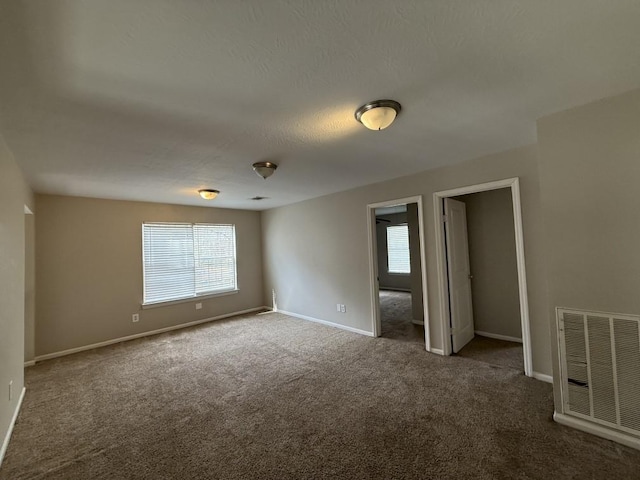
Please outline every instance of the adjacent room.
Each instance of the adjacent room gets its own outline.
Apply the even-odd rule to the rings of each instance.
[[[461,234],[462,256],[469,261],[465,268],[472,304],[470,319],[473,335],[466,344],[460,344],[456,354],[524,371],[522,329],[518,285],[518,271],[511,190],[507,188],[491,190],[448,198],[444,201],[451,202],[463,218]],[[447,230],[447,239],[455,233],[451,230]],[[454,245],[455,240],[446,245]],[[452,288],[450,283],[450,296]]]
[[[420,231],[418,219],[418,207],[416,203],[406,203],[387,207],[379,207],[374,210],[376,232],[375,239],[377,270],[377,287],[379,299],[379,313],[382,337],[425,344],[424,325],[424,309],[421,260],[420,255]]]
[[[428,2],[417,0],[323,1],[17,0],[0,2],[0,480],[197,479],[638,478],[640,470],[640,223],[634,220],[640,201],[640,62],[634,61],[640,41],[640,2],[627,0],[492,1]]]

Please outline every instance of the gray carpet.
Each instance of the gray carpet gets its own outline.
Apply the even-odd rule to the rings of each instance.
[[[495,339],[485,337],[476,335],[457,355],[481,361],[495,365],[503,366],[516,369],[524,373],[524,361],[522,344],[518,343]]]
[[[41,479],[336,479],[638,479],[640,452],[553,423],[551,385],[526,377],[517,371],[461,357],[441,357],[425,352],[421,344],[382,338],[371,338],[274,313],[229,319],[44,362],[26,370],[27,393],[0,475],[2,480]]]
[[[424,333],[424,326],[412,324],[412,312],[411,295],[409,292],[405,292],[386,290],[379,290],[379,297],[380,307],[381,329],[382,337],[398,340],[425,344]]]
[[[397,340],[414,342],[424,345],[424,326],[412,324],[411,294],[407,292],[380,289],[379,297],[382,333],[382,337]],[[457,355],[496,365],[514,368],[523,372],[524,366],[522,344],[483,337],[476,335]]]

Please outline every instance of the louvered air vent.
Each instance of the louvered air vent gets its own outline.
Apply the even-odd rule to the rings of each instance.
[[[640,437],[640,317],[625,315],[609,314],[563,309],[557,309],[557,316],[560,339],[563,405],[565,413]]]

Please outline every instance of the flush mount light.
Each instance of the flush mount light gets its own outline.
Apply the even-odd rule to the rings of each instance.
[[[355,118],[366,127],[372,130],[381,130],[387,128],[395,119],[401,109],[401,105],[397,102],[392,100],[375,100],[377,101],[370,102],[357,109],[355,113]]]
[[[218,190],[208,189],[200,189],[202,190],[198,190],[198,192],[203,199],[208,200],[212,200],[216,198],[220,192]]]
[[[252,165],[253,169],[256,173],[258,175],[264,179],[268,178],[274,173],[278,166],[274,163],[266,161],[268,162],[257,162]]]

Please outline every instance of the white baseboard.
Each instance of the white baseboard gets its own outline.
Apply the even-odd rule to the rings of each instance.
[[[391,287],[385,287],[381,286],[380,285],[379,290],[394,291],[409,293],[411,293],[411,289]]]
[[[319,319],[312,317],[291,312],[282,310],[277,310],[278,313],[280,313],[297,318],[309,321],[326,325],[359,334],[367,336],[374,337],[374,334],[372,332],[354,328],[347,326],[324,320]]]
[[[533,371],[531,376],[535,379],[548,383],[553,383],[553,377],[549,375],[544,374],[537,372]]]
[[[430,352],[438,355],[444,356],[444,351],[443,349],[432,348],[431,347]]]
[[[476,330],[474,333],[477,335],[490,338],[507,341],[518,343],[522,343],[522,339],[521,338],[513,337],[502,335],[490,333]]]
[[[420,320],[412,319],[412,323],[416,325],[423,326],[424,326],[424,322]]]
[[[627,446],[633,448],[640,450],[640,438],[635,437],[618,431],[612,430],[600,425],[567,415],[559,413],[556,410],[553,415],[553,419],[558,423],[567,426],[604,438]]]
[[[97,348],[127,341],[180,329],[186,328],[239,315],[255,312],[269,307],[256,307],[248,309],[199,320],[177,325],[149,331],[96,343],[43,355],[36,356],[35,362],[51,359],[76,353]]]
[[[12,432],[16,421],[27,389],[23,387],[11,421],[0,450],[0,466],[1,466],[6,452],[8,447]]]
[[[36,363],[36,361],[34,360],[29,360],[31,361],[25,361],[24,363],[24,368],[34,366]]]

